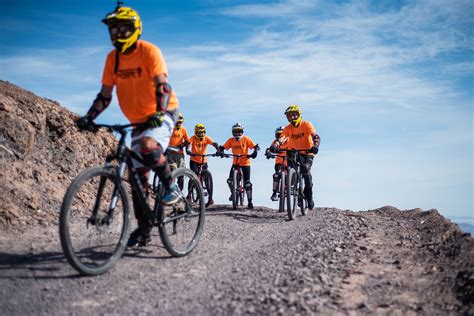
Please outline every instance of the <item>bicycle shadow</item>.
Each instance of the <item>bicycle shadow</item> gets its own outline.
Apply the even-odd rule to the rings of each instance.
[[[58,279],[75,277],[78,275],[71,274],[59,275],[58,273],[63,271],[67,273],[65,270],[66,265],[69,266],[63,253],[54,251],[46,251],[39,253],[33,253],[23,254],[0,252],[0,279],[16,278],[19,279]]]
[[[280,223],[287,222],[288,218],[286,217],[285,213],[280,213],[273,211],[265,211],[242,209],[238,208],[236,211],[229,206],[217,206],[219,207],[210,208],[206,209],[206,216],[225,216],[237,220],[241,222],[257,224],[265,224]]]

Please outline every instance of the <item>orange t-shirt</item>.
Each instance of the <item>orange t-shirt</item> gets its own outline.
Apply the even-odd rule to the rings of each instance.
[[[201,154],[203,155],[207,153],[207,146],[213,143],[215,143],[214,142],[211,137],[205,135],[201,141],[198,137],[197,138],[194,134],[190,139],[189,141],[191,145],[191,152],[194,154]],[[189,159],[198,163],[203,163],[207,162],[207,157],[197,156],[191,156]]]
[[[231,148],[234,155],[248,155],[249,149],[253,149],[256,145],[250,138],[246,136],[242,136],[238,142],[234,137],[229,138],[222,146],[227,150]],[[246,157],[240,157],[237,162],[237,157],[233,157],[233,165],[246,166],[250,166],[251,162],[250,163],[250,158]]]
[[[282,137],[278,140],[273,140],[272,144],[269,146],[271,147],[276,143],[277,147],[281,149],[286,149],[287,147],[287,139]],[[286,159],[285,159],[279,156],[286,156],[286,152],[284,151],[280,153],[275,154],[277,155],[275,159],[275,164],[282,164],[286,165]]]
[[[149,116],[155,113],[157,109],[155,84],[153,78],[159,75],[168,73],[166,64],[159,48],[152,44],[145,41],[138,40],[136,49],[129,55],[119,54],[119,61],[117,73],[114,73],[116,52],[115,49],[108,54],[103,73],[102,84],[111,87],[116,86],[116,90],[120,107],[124,114],[131,123],[138,123],[145,122]],[[178,108],[179,104],[176,95],[172,92],[169,102],[168,109],[171,110]]]
[[[172,146],[177,147],[183,144],[183,141],[188,142],[189,142],[189,139],[186,128],[182,125],[179,129],[176,127],[174,128],[173,133],[171,136],[169,146]],[[181,155],[183,152],[182,148],[179,152]]]
[[[301,121],[297,128],[290,124],[285,127],[281,135],[288,138],[286,147],[289,149],[295,149],[299,150],[310,149],[313,145],[312,135],[315,133],[315,128],[310,122],[306,121]]]

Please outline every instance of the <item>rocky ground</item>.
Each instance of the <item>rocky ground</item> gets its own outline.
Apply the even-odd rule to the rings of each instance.
[[[415,315],[473,314],[474,310],[474,239],[460,231],[456,225],[447,221],[434,210],[428,211],[417,210],[401,211],[390,207],[364,212],[352,212],[329,208],[318,208],[307,216],[289,222],[286,215],[267,208],[233,211],[228,206],[212,206],[207,212],[204,234],[196,250],[187,257],[171,258],[163,247],[156,230],[152,244],[145,248],[129,249],[114,269],[104,275],[95,277],[80,277],[67,263],[60,248],[57,227],[53,225],[34,226],[27,234],[3,230],[0,236],[0,315],[112,314],[215,315],[240,314],[303,314],[328,314],[355,315],[360,314]]]
[[[171,258],[161,244],[158,233],[154,231],[153,242],[147,248],[128,249],[114,269],[103,275],[95,277],[80,277],[67,263],[59,246],[58,212],[66,187],[81,169],[101,162],[117,141],[108,133],[79,133],[72,123],[77,116],[53,101],[42,98],[4,81],[0,81],[0,315],[90,315],[145,314],[184,315],[270,314],[275,315],[340,314],[433,315],[474,315],[474,239],[433,210],[400,210],[389,207],[363,212],[344,211],[331,208],[319,208],[293,221],[288,221],[286,214],[262,207],[234,211],[224,205],[212,206],[207,212],[203,237],[195,251],[184,258]]]

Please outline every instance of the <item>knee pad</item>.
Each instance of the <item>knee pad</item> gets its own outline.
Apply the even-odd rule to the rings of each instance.
[[[229,178],[227,180],[228,185],[232,185],[233,184],[233,180]]]
[[[280,176],[280,174],[278,173],[274,173],[273,176],[273,181],[277,182],[279,180]]]
[[[249,180],[249,182],[245,182],[244,184],[244,188],[247,190],[251,190],[252,188],[252,184]]]
[[[144,161],[147,166],[151,167],[155,167],[163,165],[166,161],[166,159],[163,154],[163,149],[160,145],[156,145],[158,146],[150,150],[141,149],[140,151],[142,155]]]

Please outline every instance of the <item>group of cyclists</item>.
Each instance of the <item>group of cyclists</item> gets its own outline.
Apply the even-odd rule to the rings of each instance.
[[[190,154],[190,169],[195,170],[202,163],[207,169],[207,162],[204,154],[208,145],[214,146],[221,155],[230,148],[235,155],[228,183],[231,188],[233,167],[240,166],[243,172],[244,184],[248,199],[248,207],[253,209],[252,196],[252,185],[250,181],[250,157],[256,157],[260,147],[244,134],[244,127],[240,122],[232,125],[232,136],[221,147],[209,137],[203,124],[196,124],[193,136],[189,138],[183,124],[184,118],[179,112],[179,102],[168,80],[168,69],[160,49],[152,43],[139,39],[142,33],[142,22],[137,12],[132,8],[123,6],[119,3],[113,12],[108,13],[102,21],[107,27],[114,49],[107,55],[102,77],[102,86],[86,115],[75,121],[80,129],[93,130],[93,122],[111,103],[113,90],[115,86],[119,105],[123,113],[130,122],[137,125],[132,132],[132,150],[142,158],[145,164],[134,161],[134,165],[139,173],[144,192],[146,192],[150,171],[153,170],[158,176],[164,187],[161,203],[165,205],[173,205],[178,199],[180,190],[179,183],[174,183],[171,176],[172,169],[184,166],[184,150]],[[291,105],[286,109],[285,114],[290,124],[276,129],[275,140],[266,152],[267,156],[272,152],[277,152],[284,148],[309,149],[309,153],[302,155],[302,173],[305,183],[304,193],[309,209],[313,209],[312,180],[310,171],[314,156],[318,152],[319,138],[310,122],[302,120],[302,114],[298,105]],[[131,233],[128,243],[129,247],[144,245],[151,240],[150,234],[152,226],[138,200],[137,192],[132,192],[132,199],[138,228]],[[276,159],[275,173],[284,168],[284,161]],[[214,204],[211,194],[206,206]],[[272,201],[276,196],[275,184],[273,188]],[[253,153],[248,158],[249,149],[253,149]]]

